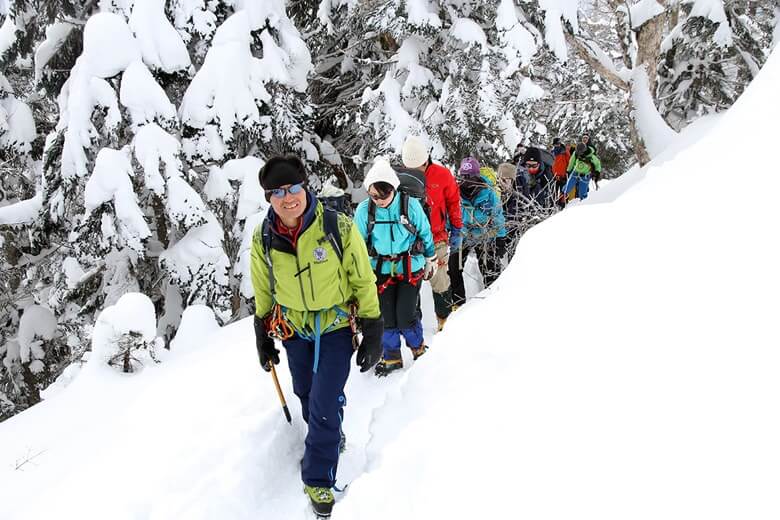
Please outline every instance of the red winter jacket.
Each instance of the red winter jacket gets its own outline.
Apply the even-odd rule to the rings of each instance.
[[[446,228],[447,216],[451,227],[462,228],[460,193],[454,177],[446,167],[432,163],[425,170],[427,197],[431,212],[430,221],[434,242],[448,242],[448,236]]]
[[[564,148],[564,152],[561,153],[555,156],[554,162],[552,168],[553,175],[557,178],[561,179],[565,179],[567,175],[567,170],[570,159],[570,154],[567,148]]]

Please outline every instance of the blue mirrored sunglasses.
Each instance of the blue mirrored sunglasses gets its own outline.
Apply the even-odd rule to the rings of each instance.
[[[299,183],[300,184],[294,184],[286,188],[282,188],[272,189],[268,190],[273,197],[277,198],[281,198],[285,197],[287,193],[294,195],[300,193],[303,189],[303,185]]]

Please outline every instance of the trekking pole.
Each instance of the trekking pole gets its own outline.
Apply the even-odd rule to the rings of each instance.
[[[279,398],[281,402],[284,414],[288,423],[292,424],[292,418],[282,391],[280,386],[273,362],[269,362],[271,369],[271,373],[276,390]]]

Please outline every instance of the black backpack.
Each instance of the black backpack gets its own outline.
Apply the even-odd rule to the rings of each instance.
[[[323,228],[325,235],[319,242],[329,241],[335,251],[340,262],[343,260],[343,244],[338,224],[339,216],[339,212],[324,206],[323,219]],[[269,287],[271,293],[275,300],[275,283],[271,255],[271,251],[272,233],[270,227],[270,221],[267,216],[263,221],[262,226],[262,241],[265,259],[269,270]]]
[[[554,163],[554,156],[547,150],[539,147],[540,156],[543,163],[547,165],[549,170],[551,170]]]

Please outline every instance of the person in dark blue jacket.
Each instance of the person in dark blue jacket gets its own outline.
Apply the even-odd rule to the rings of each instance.
[[[377,277],[377,286],[384,325],[383,344],[383,359],[375,366],[375,373],[379,378],[403,367],[401,352],[401,336],[411,350],[415,360],[425,353],[427,348],[424,343],[423,330],[417,303],[422,280],[429,280],[435,273],[437,267],[433,237],[428,219],[421,204],[417,199],[397,190],[400,182],[394,169],[385,159],[379,159],[368,172],[364,182],[370,197],[358,205],[354,218],[358,230],[367,242],[369,255]]]
[[[507,234],[502,206],[496,187],[492,185],[490,180],[481,175],[479,162],[473,156],[462,159],[459,171],[459,185],[461,200],[463,227],[462,231],[463,243],[461,250],[450,255],[449,270],[452,286],[453,306],[461,306],[465,301],[465,290],[462,269],[470,250],[474,249],[479,260],[480,269],[486,286],[490,285],[499,275],[501,268],[501,258],[505,255]]]

